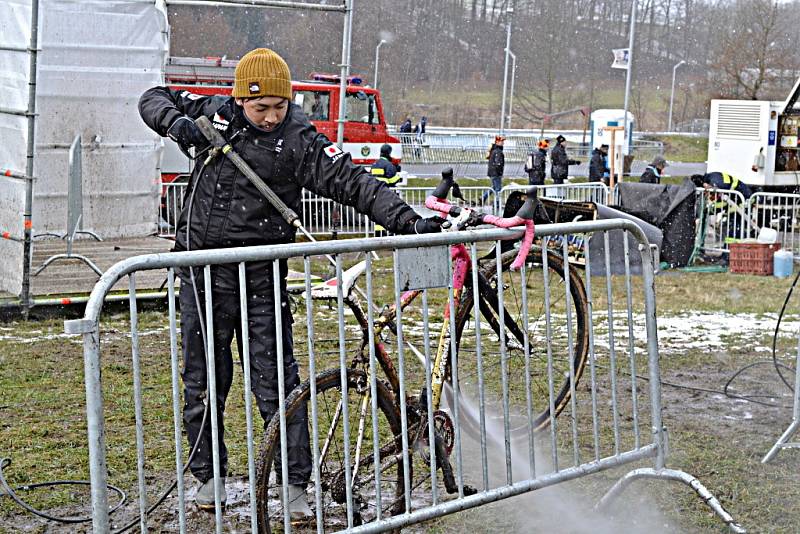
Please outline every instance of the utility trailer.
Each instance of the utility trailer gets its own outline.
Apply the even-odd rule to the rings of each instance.
[[[800,96],[800,77],[785,101],[721,100],[711,100],[711,106],[707,168],[709,172],[725,172],[742,180],[749,185],[765,191],[790,192],[800,189],[800,108],[797,103]]]

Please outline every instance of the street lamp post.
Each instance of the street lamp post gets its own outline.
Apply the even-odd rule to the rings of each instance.
[[[511,30],[511,25],[513,10],[513,8],[509,5],[506,10],[507,26],[507,37],[505,51],[505,57],[504,74],[500,122],[500,134],[504,134],[506,97],[508,76],[510,50]]]
[[[386,40],[381,39],[377,46],[376,45],[375,54],[374,76],[373,79],[374,86],[377,90],[378,86],[378,79],[379,71],[378,73],[379,59],[379,50],[382,44],[386,43]]]
[[[674,66],[673,69],[670,102],[669,106],[668,123],[668,127],[667,131],[670,132],[672,131],[672,120],[673,108],[674,94],[676,74],[677,69],[682,65],[686,63],[684,60],[682,60]]]
[[[509,100],[509,106],[507,118],[507,128],[511,130],[512,109],[513,105],[514,89],[515,82],[516,64],[516,55],[508,49],[508,53],[511,57],[512,61],[511,76],[511,80]]]
[[[627,141],[632,138],[632,132],[628,132],[628,113],[629,97],[631,84],[634,53],[634,44],[636,16],[637,0],[632,0],[630,19],[629,42],[627,72],[625,88],[624,105],[623,126],[625,126],[623,144],[623,154],[627,155],[631,149]]]

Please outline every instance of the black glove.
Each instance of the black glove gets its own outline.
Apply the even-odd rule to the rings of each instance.
[[[181,116],[174,121],[167,131],[167,135],[174,141],[185,146],[203,146],[209,144],[206,138],[192,119],[186,116]]]
[[[415,219],[409,222],[410,229],[407,233],[421,234],[430,233],[437,233],[442,231],[442,225],[447,221],[439,216],[433,216],[428,218],[421,218]]]

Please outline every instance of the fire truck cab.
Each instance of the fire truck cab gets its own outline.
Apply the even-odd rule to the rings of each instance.
[[[369,165],[379,159],[382,144],[392,145],[392,160],[398,164],[402,156],[402,146],[400,140],[388,134],[380,93],[377,89],[363,86],[360,78],[349,77],[346,91],[346,113],[344,130],[343,151],[350,153],[354,163]],[[232,89],[237,61],[218,58],[199,58],[169,57],[164,78],[171,89],[184,90],[203,95],[229,95]],[[318,130],[332,140],[336,141],[339,113],[340,77],[336,75],[312,73],[310,81],[292,81],[293,101],[301,107]],[[170,182],[178,175],[191,172],[191,162],[174,143],[167,143],[162,161],[162,182]]]

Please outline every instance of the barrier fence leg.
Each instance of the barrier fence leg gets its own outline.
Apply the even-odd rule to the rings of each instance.
[[[604,495],[595,508],[601,511],[607,508],[613,500],[617,498],[633,481],[639,478],[652,478],[682,482],[692,488],[697,494],[728,527],[732,532],[741,533],[748,532],[740,524],[736,523],[732,516],[727,512],[717,498],[695,477],[682,471],[664,468],[660,469],[648,468],[641,468],[630,471],[624,476]]]
[[[103,398],[101,386],[101,379],[99,325],[93,321],[86,319],[65,321],[65,333],[70,334],[83,334],[87,423],[93,526],[93,533],[106,533],[110,531],[109,522],[107,475],[103,410]]]
[[[662,422],[662,410],[659,361],[655,307],[655,292],[653,259],[647,246],[640,243],[639,248],[642,260],[642,271],[644,284],[649,376],[651,392],[652,427],[654,442],[657,446],[656,450],[655,467],[635,469],[623,476],[598,502],[594,509],[602,511],[627,488],[630,483],[639,478],[650,478],[682,482],[694,490],[697,494],[728,527],[732,532],[741,533],[746,532],[723,507],[719,501],[696,477],[679,470],[665,468],[668,447],[667,442],[667,433]]]
[[[781,436],[762,460],[762,463],[766,463],[772,460],[782,448],[795,448],[800,447],[800,443],[791,443],[789,441],[800,426],[800,372],[796,371],[800,368],[800,334],[798,337],[798,346],[796,360],[794,394],[793,415],[792,422],[785,432]]]

